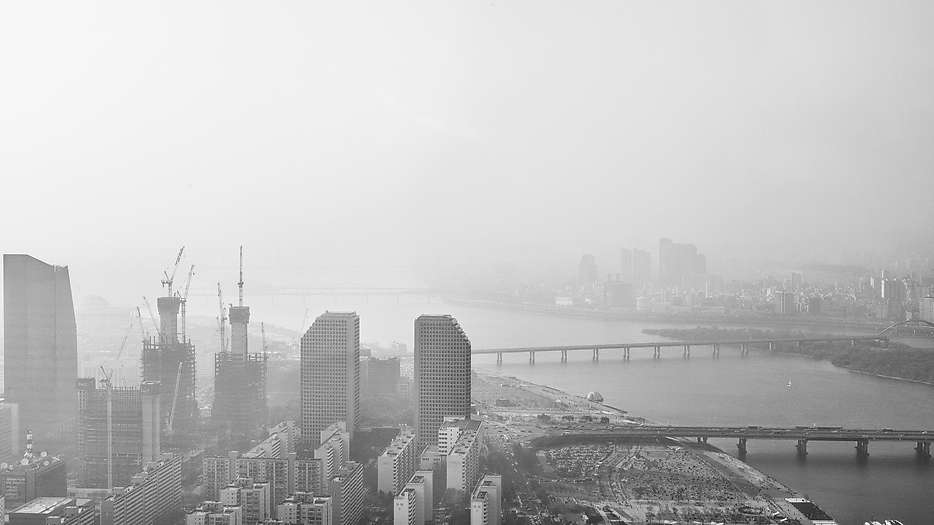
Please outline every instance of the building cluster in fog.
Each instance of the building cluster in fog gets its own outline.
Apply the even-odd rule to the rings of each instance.
[[[185,334],[187,283],[182,292],[172,294],[172,278],[166,274],[169,293],[157,300],[160,321],[155,335],[143,333],[139,386],[117,385],[112,372],[101,367],[102,378],[77,377],[76,323],[67,268],[48,265],[26,255],[4,256],[6,391],[0,403],[0,508],[18,524],[55,518],[55,523],[118,525],[184,521],[189,524],[313,523],[323,525],[359,525],[364,503],[363,465],[350,459],[351,445],[360,427],[360,395],[391,397],[411,389],[414,401],[414,427],[403,427],[377,461],[378,488],[412,508],[396,509],[396,518],[420,524],[433,520],[433,511],[445,489],[459,491],[485,523],[497,523],[500,492],[495,483],[480,480],[479,461],[482,425],[471,417],[471,343],[457,321],[450,315],[421,315],[414,321],[414,380],[409,387],[398,358],[361,357],[360,318],[355,312],[323,312],[300,338],[299,421],[283,421],[269,428],[266,394],[266,352],[249,352],[246,335],[251,311],[243,304],[242,262],[239,305],[221,309],[219,330],[231,329],[230,346],[215,355],[214,400],[210,417],[202,417],[195,390],[195,349]],[[183,481],[200,477],[202,502],[182,516],[181,502]],[[205,454],[205,443],[212,443],[217,454]],[[69,492],[88,497],[68,498]]]

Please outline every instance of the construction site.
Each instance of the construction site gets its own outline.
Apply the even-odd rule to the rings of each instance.
[[[238,305],[225,309],[220,284],[218,284],[218,297],[220,310],[219,325],[221,340],[221,351],[215,355],[214,400],[212,411],[212,425],[217,432],[220,443],[235,447],[240,443],[247,447],[252,440],[260,440],[265,437],[267,413],[267,359],[265,349],[265,330],[263,329],[263,353],[250,353],[248,345],[248,325],[250,318],[250,308],[243,305],[243,259],[241,246],[240,253],[239,296]],[[229,344],[226,335],[226,323],[229,317],[231,333]]]
[[[199,423],[200,412],[196,397],[196,359],[195,348],[187,338],[185,328],[185,305],[194,265],[190,269],[184,292],[173,294],[173,281],[185,247],[181,247],[171,275],[166,272],[162,284],[168,288],[167,296],[157,298],[159,321],[157,325],[151,307],[149,313],[158,328],[158,334],[147,336],[143,343],[141,358],[141,374],[143,382],[160,382],[162,386],[160,398],[162,429],[162,447],[173,452],[182,453],[201,447],[202,435]],[[180,334],[178,321],[180,309],[182,323]]]
[[[143,382],[139,388],[111,386],[109,377],[101,380],[101,388],[97,388],[94,378],[80,378],[77,383],[79,412],[78,437],[78,486],[84,488],[108,488],[129,485],[132,477],[147,464],[160,456],[160,384],[156,382]]]

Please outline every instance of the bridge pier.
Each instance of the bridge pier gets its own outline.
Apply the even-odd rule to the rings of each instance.
[[[771,353],[773,351],[774,347],[774,343],[770,342],[768,344],[768,349]]]
[[[685,344],[683,353],[684,357],[690,357],[691,352],[691,348],[690,345],[686,345]]]
[[[535,353],[534,351],[530,351],[529,354],[529,362],[530,364],[534,364],[535,362]]]
[[[718,357],[719,357],[720,351],[720,345],[718,344],[714,344],[713,347],[712,352],[713,356]]]
[[[567,361],[567,350],[562,350],[561,353],[561,361],[562,363],[566,363]]]
[[[654,356],[652,356],[656,359],[660,359],[660,346],[655,346],[654,349]]]
[[[931,441],[919,441],[915,448],[919,456],[926,458],[931,458]]]
[[[807,445],[808,439],[797,439],[796,449],[799,456],[807,456]]]
[[[503,362],[503,356],[502,352],[498,352],[497,355],[497,364],[502,364]]]
[[[599,360],[599,349],[597,348],[595,348],[591,351],[593,352],[592,356],[592,360],[596,362],[600,361]]]
[[[856,448],[857,456],[863,458],[869,456],[868,447],[869,441],[865,439],[861,439],[856,441]]]
[[[747,451],[747,438],[739,438],[737,446],[738,450],[739,455],[745,455]]]
[[[624,347],[624,356],[623,354],[624,360],[629,360],[630,358],[630,348],[628,347]]]
[[[698,444],[699,443],[707,443],[708,438],[704,436],[700,436],[696,438]]]
[[[748,356],[749,351],[748,346],[747,344],[743,343],[741,346],[741,355],[744,356]]]

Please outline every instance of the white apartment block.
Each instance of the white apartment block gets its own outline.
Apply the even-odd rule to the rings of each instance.
[[[394,499],[394,518],[393,525],[417,525],[418,521],[415,490],[411,488],[404,488]]]
[[[336,525],[358,525],[363,509],[363,498],[365,490],[363,484],[363,464],[348,461],[328,483],[327,492],[332,497],[333,507],[332,519]]]
[[[239,506],[232,507],[226,506],[219,502],[213,501],[204,501],[198,509],[187,514],[185,521],[185,525],[242,525],[242,510]]]
[[[437,443],[438,433],[445,416],[470,418],[471,370],[471,344],[455,318],[449,315],[426,315],[418,316],[415,322],[414,373],[416,437],[419,447]]]
[[[358,425],[360,382],[360,367],[359,316],[353,312],[325,312],[316,319],[301,339],[301,389],[302,439],[316,447],[320,444],[320,432],[335,422],[345,420],[351,439]]]
[[[479,481],[471,496],[470,507],[471,525],[501,525],[502,511],[502,476],[498,475],[485,475]]]
[[[285,525],[341,525],[333,521],[333,502],[331,496],[316,496],[309,493],[299,492],[287,498],[278,505],[278,520]]]
[[[242,525],[256,525],[267,520],[272,517],[270,483],[255,483],[249,478],[238,478],[231,484],[220,491],[219,503],[230,507],[239,506],[242,510]]]
[[[414,428],[403,427],[400,432],[380,455],[377,460],[378,480],[378,491],[397,494],[418,467],[419,457],[416,445]]]
[[[405,485],[405,490],[414,490],[416,498],[416,525],[424,525],[428,522],[433,520],[433,472],[429,470],[417,470]]]
[[[463,428],[456,442],[445,458],[447,471],[446,480],[446,488],[467,492],[473,487],[479,476],[479,460],[481,444],[480,438],[482,429],[479,421],[471,421],[471,424]]]

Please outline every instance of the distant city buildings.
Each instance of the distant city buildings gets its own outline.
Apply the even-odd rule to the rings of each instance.
[[[672,287],[689,290],[702,290],[706,277],[706,257],[697,253],[696,245],[675,243],[669,239],[661,237],[659,245],[659,284],[663,287]]]
[[[583,255],[579,264],[579,284],[582,290],[592,290],[598,280],[598,268],[593,254],[587,254]]]
[[[352,438],[359,423],[360,363],[359,316],[352,312],[326,312],[317,318],[301,339],[301,389],[302,439],[314,447],[319,446],[317,439],[321,431],[336,421],[345,421]]]
[[[447,415],[469,419],[471,412],[470,402],[471,384],[471,344],[455,318],[449,315],[424,315],[418,316],[415,322],[414,373],[416,440],[419,447],[437,443],[438,431]]]
[[[77,378],[77,330],[68,267],[50,265],[28,255],[6,253],[3,257],[4,300],[4,381],[6,402],[17,404],[19,408],[19,442],[23,442],[27,431],[33,432],[37,448],[45,450],[59,448],[71,443],[77,416],[77,403],[75,393],[75,382]]]
[[[363,389],[367,396],[378,396],[395,395],[399,393],[400,373],[400,362],[398,358],[393,357],[391,358],[369,358],[363,361],[363,365],[365,380],[363,381],[364,387]]]
[[[6,402],[0,397],[0,463],[7,462],[12,462],[16,453],[20,451],[19,436],[19,428],[18,405]]]

